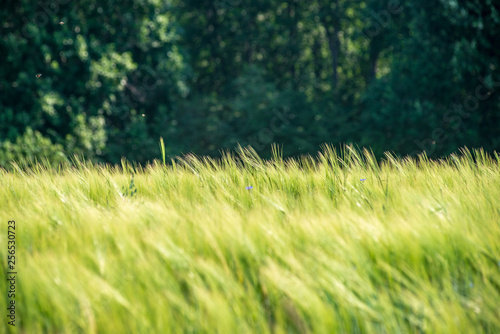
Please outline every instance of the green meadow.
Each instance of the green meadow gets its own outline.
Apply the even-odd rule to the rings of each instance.
[[[500,333],[500,159],[498,154],[465,149],[442,160],[428,160],[425,155],[414,158],[400,158],[388,153],[379,163],[369,151],[346,147],[339,151],[327,146],[316,156],[282,160],[280,149],[274,148],[274,159],[262,160],[252,149],[241,149],[235,153],[226,153],[219,159],[192,156],[140,166],[124,161],[121,166],[97,165],[74,158],[73,164],[57,168],[43,162],[26,167],[16,163],[8,170],[0,169],[0,216],[3,227],[0,239],[3,278],[7,276],[7,221],[16,221],[16,327],[7,324],[8,280],[0,279],[2,319],[0,333],[361,333]]]

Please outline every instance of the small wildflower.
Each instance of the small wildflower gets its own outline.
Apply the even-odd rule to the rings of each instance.
[[[365,179],[360,179],[361,182],[362,180],[362,182],[367,180]]]
[[[253,186],[248,186],[244,189],[249,190],[253,189]]]
[[[37,76],[35,77],[39,78],[43,75],[39,73],[35,75]]]
[[[142,113],[142,117],[145,117],[147,115],[143,114]]]
[[[61,21],[60,20],[59,25],[64,25],[64,23],[65,22]]]

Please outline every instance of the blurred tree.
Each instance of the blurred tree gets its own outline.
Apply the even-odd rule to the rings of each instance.
[[[223,148],[232,148],[239,143],[253,145],[264,157],[272,142],[283,144],[286,155],[315,153],[320,143],[354,142],[372,147],[377,154],[389,150],[404,154],[426,151],[431,157],[446,154],[463,145],[500,150],[499,116],[500,4],[489,0],[440,0],[436,2],[384,0],[346,1],[242,0],[173,0],[165,2],[152,0],[109,0],[105,5],[94,0],[38,2],[6,0],[0,11],[1,27],[0,52],[7,59],[0,67],[0,142],[18,145],[17,137],[40,134],[37,140],[67,154],[82,153],[91,158],[118,163],[123,156],[141,163],[159,156],[157,141],[163,136],[169,156],[190,152],[215,155]]]
[[[489,1],[466,2],[444,1],[436,3],[415,1],[404,5],[400,14],[391,16],[396,25],[391,25],[371,39],[371,45],[378,39],[377,61],[388,64],[387,70],[376,74],[376,79],[368,88],[361,105],[363,133],[357,138],[364,145],[375,147],[378,154],[387,149],[403,153],[426,151],[431,157],[447,154],[462,146],[476,147],[484,145],[490,150],[499,148],[499,111],[498,94],[491,90],[499,58],[496,49],[491,47],[498,39],[498,9]],[[483,99],[477,96],[477,89],[481,86],[490,86],[480,89]],[[480,78],[489,78],[490,84],[483,85]],[[489,29],[483,29],[485,23]]]
[[[38,131],[33,131],[29,126],[22,136],[17,137],[15,141],[5,140],[0,145],[0,166],[4,166],[9,167],[10,162],[15,161],[19,163],[40,162],[46,160],[53,164],[63,163],[68,161],[61,144],[53,144],[49,139],[42,136]]]
[[[25,131],[28,126],[46,136],[54,143],[62,145],[66,154],[83,153],[89,158],[96,157],[117,163],[123,155],[134,160],[144,161],[157,156],[157,137],[164,136],[174,146],[177,139],[172,139],[172,133],[168,128],[168,120],[175,118],[173,107],[175,99],[187,94],[188,89],[185,83],[188,71],[184,64],[183,55],[177,44],[177,28],[168,4],[143,0],[109,1],[104,5],[97,1],[87,1],[70,2],[64,1],[31,3],[26,1],[9,1],[0,11],[3,38],[0,42],[0,52],[7,55],[7,65],[1,68],[0,89],[0,140],[13,140]]]

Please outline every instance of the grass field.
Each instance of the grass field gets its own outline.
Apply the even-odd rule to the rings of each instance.
[[[76,160],[75,167],[52,169],[42,164],[26,169],[14,166],[13,171],[0,170],[0,216],[3,226],[0,241],[3,277],[7,275],[7,222],[16,221],[16,328],[7,324],[8,280],[0,279],[2,319],[0,332],[37,333],[407,333],[500,333],[500,158],[478,151],[465,150],[442,161],[399,159],[389,154],[380,165],[369,152],[356,150],[348,146],[340,153],[327,146],[317,157],[283,161],[277,149],[273,161],[262,161],[252,150],[242,150],[235,156],[227,155],[218,161],[190,156],[166,165],[161,161],[145,168],[124,162],[121,167],[97,166]]]

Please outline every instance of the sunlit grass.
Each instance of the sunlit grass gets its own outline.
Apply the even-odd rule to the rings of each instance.
[[[272,161],[262,161],[252,150],[241,150],[235,157],[227,152],[222,160],[188,156],[169,164],[162,161],[146,167],[134,166],[124,161],[120,167],[98,166],[75,160],[75,167],[51,168],[44,162],[28,168],[14,166],[11,171],[0,170],[0,217],[5,227],[8,220],[15,219],[17,226],[17,329],[21,333],[330,333],[338,332],[361,333],[460,333],[481,332],[498,333],[500,329],[500,174],[498,155],[490,156],[481,151],[465,151],[441,161],[429,161],[423,156],[417,159],[399,159],[389,154],[380,165],[369,152],[346,147],[341,153],[326,146],[318,157],[284,161],[276,148]],[[0,252],[5,273],[7,228],[0,236]],[[0,329],[4,333],[10,329],[4,316]],[[0,308],[6,310],[7,296],[0,297]],[[6,291],[6,280],[0,280],[0,291]]]

